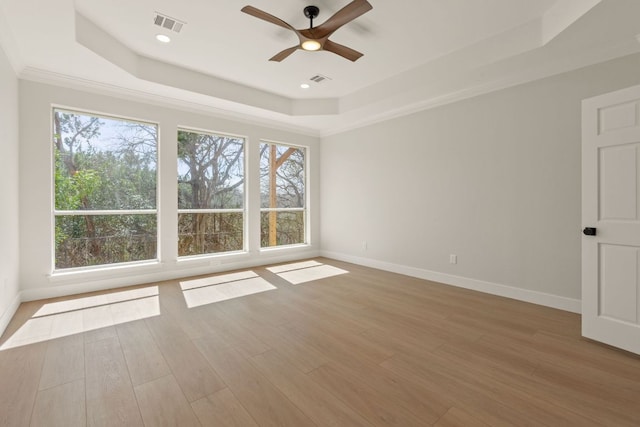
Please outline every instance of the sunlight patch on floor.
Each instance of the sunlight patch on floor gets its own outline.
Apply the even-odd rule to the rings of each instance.
[[[219,275],[185,281],[181,281],[180,284],[182,291],[202,287],[216,285],[236,281],[259,277],[254,271],[249,270],[240,272]]]
[[[282,265],[266,268],[270,271],[276,274],[290,283],[295,285],[348,273],[348,271],[312,260],[311,261],[307,261]]]
[[[275,266],[266,268],[267,270],[277,274],[287,271],[295,270],[324,265],[314,260],[310,260],[312,261],[307,261],[288,264]]]
[[[144,288],[107,294],[99,296],[95,296],[46,304],[31,318],[24,323],[0,348],[2,350],[81,333],[128,322],[160,315],[160,307],[158,286]]]
[[[45,304],[35,313],[33,317],[37,317],[94,307],[112,304],[114,303],[154,296],[158,296],[158,287],[154,286],[106,294],[67,300]]]
[[[312,281],[326,278],[348,273],[348,271],[335,267],[327,265],[320,265],[320,266],[288,271],[277,275],[295,285]]]
[[[267,281],[251,271],[235,273],[201,279],[197,279],[197,284],[193,285],[195,281],[181,282],[180,284],[183,289],[183,293],[187,306],[191,308],[214,303],[276,289],[278,289]]]

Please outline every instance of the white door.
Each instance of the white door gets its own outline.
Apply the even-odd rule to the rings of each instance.
[[[640,85],[627,89],[584,100],[582,106],[582,213],[583,227],[595,228],[595,235],[582,235],[582,332],[583,336],[640,354]]]

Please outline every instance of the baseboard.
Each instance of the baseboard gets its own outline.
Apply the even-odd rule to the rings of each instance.
[[[443,273],[397,264],[331,251],[321,251],[321,256],[360,265],[445,284],[495,295],[575,313],[581,313],[581,301],[579,300],[531,290],[464,277]]]
[[[17,311],[22,301],[20,292],[14,298],[11,303],[0,317],[0,337],[3,334],[13,317]]]

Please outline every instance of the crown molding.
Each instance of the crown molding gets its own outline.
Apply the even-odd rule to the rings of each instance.
[[[172,108],[177,108],[183,110],[248,124],[268,127],[272,129],[286,131],[313,137],[319,137],[321,132],[317,129],[286,123],[280,120],[260,117],[258,112],[254,114],[237,112],[230,109],[207,104],[184,100],[176,97],[156,94],[148,91],[138,90],[54,72],[33,67],[26,67],[17,75],[20,79],[39,83],[48,84],[109,96]]]
[[[468,70],[469,74],[481,74],[485,76],[484,80],[473,84],[453,83],[451,87],[460,89],[447,91],[440,94],[428,94],[428,88],[414,88],[397,94],[380,105],[374,104],[353,114],[344,113],[343,125],[322,129],[319,137],[327,137],[434,108],[482,95],[535,81],[624,57],[640,53],[640,45],[630,40],[612,45],[604,45],[589,51],[577,53],[573,56],[557,55],[540,65],[538,56],[512,58],[478,69]],[[510,73],[500,73],[501,69],[511,69]]]

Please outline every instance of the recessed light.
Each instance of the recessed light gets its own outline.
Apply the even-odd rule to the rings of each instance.
[[[303,89],[307,89],[311,86],[310,85],[306,83],[303,83],[299,86]]]
[[[162,34],[158,34],[155,36],[157,40],[163,43],[169,43],[171,40],[169,36]]]

